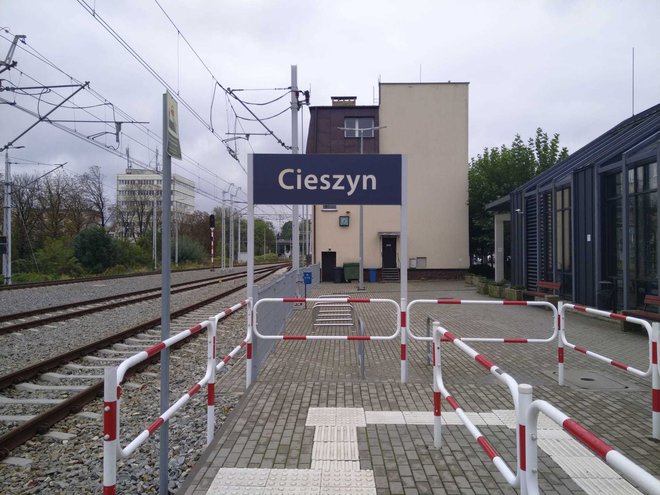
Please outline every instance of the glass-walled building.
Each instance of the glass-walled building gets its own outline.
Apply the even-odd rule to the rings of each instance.
[[[608,309],[641,308],[646,294],[658,295],[659,270],[657,238],[658,230],[658,163],[660,155],[660,104],[622,122],[547,171],[512,192],[509,196],[493,203],[491,210],[510,212],[512,265],[510,282],[536,290],[538,280],[561,282],[561,297],[576,303]]]

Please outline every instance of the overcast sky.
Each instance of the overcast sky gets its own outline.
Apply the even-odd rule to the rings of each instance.
[[[290,65],[297,64],[299,88],[311,90],[311,105],[329,105],[331,95],[356,95],[360,104],[374,104],[379,82],[424,82],[469,81],[469,157],[475,156],[485,148],[510,143],[517,132],[526,140],[539,126],[549,133],[559,133],[571,153],[632,114],[632,51],[635,47],[634,109],[637,113],[660,102],[660,0],[596,1],[388,1],[164,0],[158,1],[222,86],[233,88],[287,88],[290,84]],[[90,82],[92,89],[137,121],[148,121],[149,136],[139,125],[123,124],[118,146],[112,133],[97,137],[100,148],[43,122],[15,143],[26,148],[9,151],[13,161],[67,162],[66,171],[81,174],[92,165],[100,165],[114,197],[115,175],[124,171],[127,161],[104,150],[113,145],[123,154],[127,146],[137,162],[154,167],[161,128],[163,87],[98,21],[105,22],[191,106],[222,137],[235,128],[233,114],[220,90],[213,96],[213,79],[153,0],[0,0],[0,60],[5,58],[13,34],[26,34],[28,45],[20,45],[14,56],[18,67],[0,75],[3,87],[42,84],[71,84],[69,77]],[[245,172],[226,152],[224,144],[179,103],[182,149],[188,158],[173,162],[173,171],[193,179],[198,187],[197,209],[210,211],[229,181],[246,188]],[[36,119],[17,107],[44,114],[76,88],[59,88],[56,93],[29,96],[3,91],[0,96],[18,105],[0,104],[0,147],[11,141]],[[80,120],[126,120],[106,105],[83,110],[59,109],[50,118],[77,121],[61,123],[86,136],[112,130],[99,123],[85,124]],[[271,137],[252,135],[249,142],[236,140],[240,161],[247,169],[247,152],[287,152]],[[287,112],[267,123],[286,144],[291,144],[290,116]],[[284,91],[252,91],[236,93],[249,102],[264,102],[280,96]],[[288,107],[288,96],[270,105],[253,107],[259,117],[271,116]],[[100,104],[84,90],[66,105],[83,106]],[[47,172],[52,167],[15,164],[13,172]],[[66,74],[42,62],[21,48],[38,51]],[[264,132],[257,123],[242,121],[245,132]],[[239,116],[250,116],[234,101]],[[99,15],[95,18],[83,7],[85,3]],[[308,114],[305,108],[303,127],[306,136]]]

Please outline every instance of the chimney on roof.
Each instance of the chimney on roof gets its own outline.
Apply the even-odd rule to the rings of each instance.
[[[333,96],[331,98],[332,102],[332,106],[345,106],[349,107],[356,106],[356,101],[357,97],[353,96]]]

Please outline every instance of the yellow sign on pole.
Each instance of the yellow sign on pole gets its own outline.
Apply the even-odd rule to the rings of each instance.
[[[167,95],[167,153],[172,157],[179,159],[181,159],[181,150],[179,136],[178,113],[178,105],[176,101],[168,92]]]

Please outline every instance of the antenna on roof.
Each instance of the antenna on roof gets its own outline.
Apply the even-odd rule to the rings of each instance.
[[[634,93],[635,87],[635,49],[636,48],[632,47],[632,116],[636,115],[635,114],[635,91]]]

